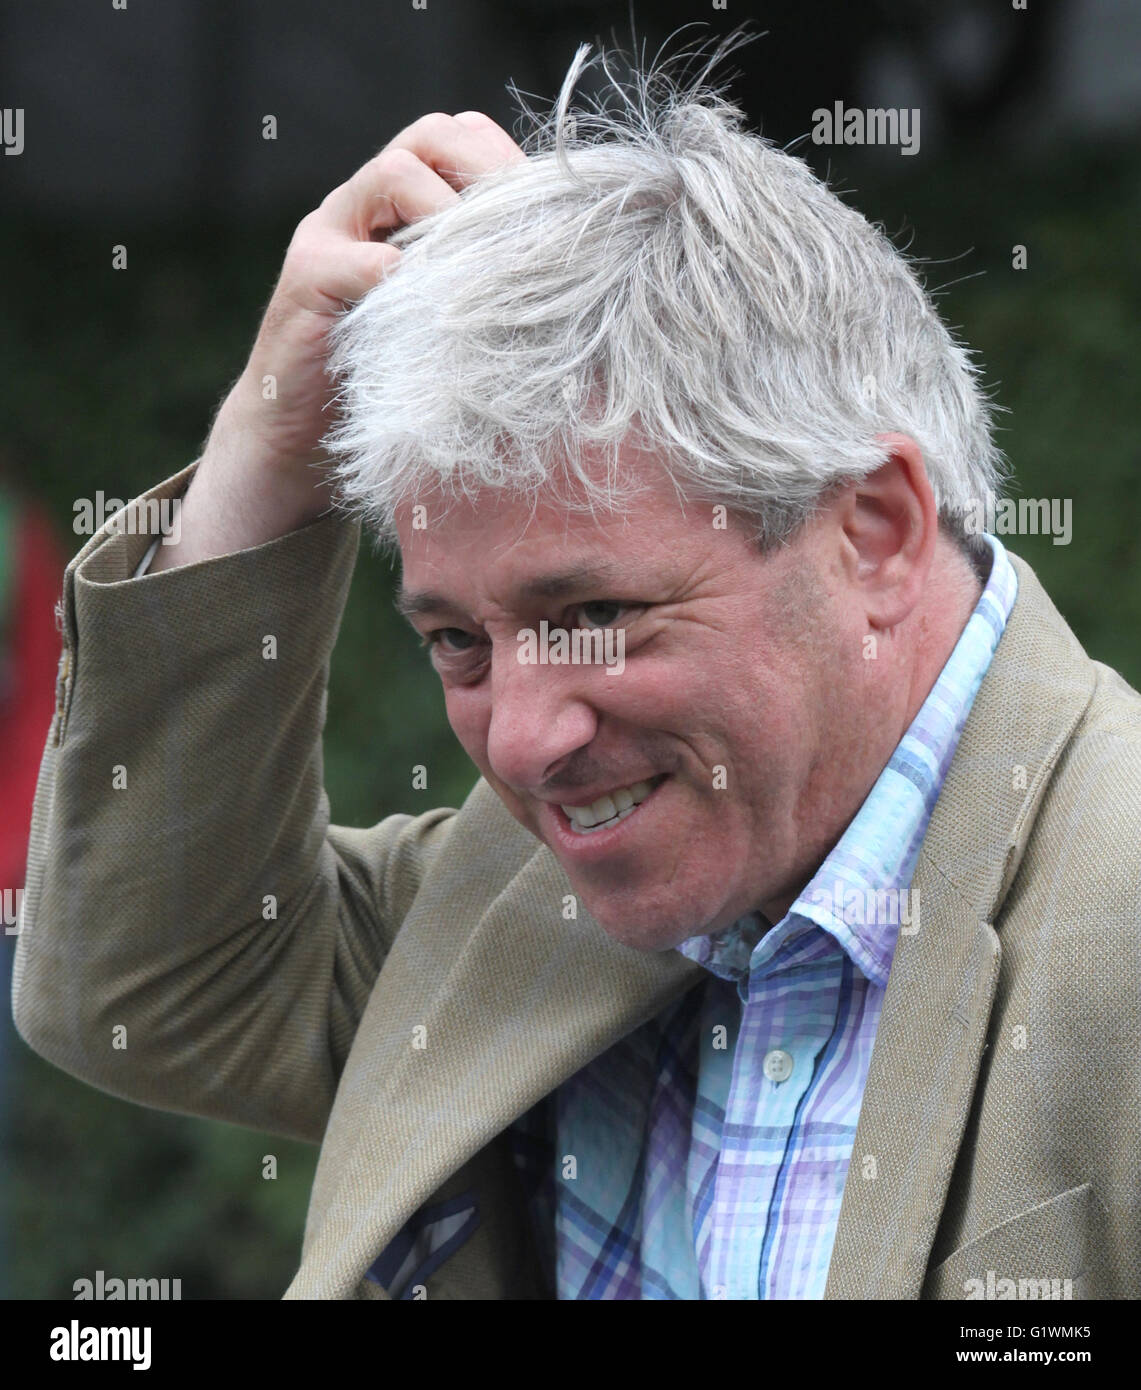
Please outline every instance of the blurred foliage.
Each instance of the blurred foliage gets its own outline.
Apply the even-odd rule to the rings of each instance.
[[[979,354],[1004,415],[1002,438],[1021,495],[1073,498],[1073,544],[1056,547],[1048,537],[1016,537],[1007,543],[1030,562],[1089,652],[1141,686],[1141,554],[1138,537],[1138,434],[1133,386],[1141,361],[1141,160],[1134,150],[1098,148],[1038,163],[1002,161],[981,148],[949,160],[860,164],[845,150],[839,179],[853,203],[929,264],[926,275],[946,319]],[[196,457],[214,408],[240,370],[290,236],[292,221],[262,226],[78,226],[0,222],[0,255],[7,270],[0,356],[6,365],[0,421],[0,462],[51,506],[70,544],[74,500],[95,494],[134,496]],[[125,1104],[65,1076],[10,1038],[13,1093],[5,1188],[11,1234],[8,1297],[71,1297],[72,1282],[102,1269],[112,1276],[182,1277],[184,1298],[277,1298],[293,1275],[316,1151],[308,1146]],[[326,778],[335,822],[366,825],[394,811],[460,804],[476,774],[447,727],[442,696],[416,640],[392,611],[394,573],[363,546],[334,661],[326,739]],[[428,764],[429,790],[411,791],[411,763]],[[129,271],[111,270],[111,246],[128,244]],[[1014,244],[1029,247],[1029,269],[1011,269]],[[277,1181],[261,1178],[262,1155],[278,1156]]]
[[[1073,535],[1069,546],[1044,536],[1002,536],[1005,545],[1028,561],[1089,654],[1119,671],[1136,688],[1141,688],[1141,439],[1135,384],[1141,364],[1141,248],[1135,231],[1141,210],[1141,156],[1135,148],[1098,146],[1033,167],[972,155],[925,173],[924,179],[875,186],[872,201],[899,208],[874,214],[893,233],[902,212],[917,231],[912,253],[940,262],[927,267],[928,287],[950,286],[935,298],[944,317],[978,353],[1000,413],[998,439],[1013,468],[1009,497],[1072,499]],[[1028,269],[1012,269],[1012,247],[1027,247]],[[851,200],[870,216],[869,198]]]

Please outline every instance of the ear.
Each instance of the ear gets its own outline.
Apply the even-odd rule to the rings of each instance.
[[[864,480],[842,489],[837,497],[837,516],[843,568],[850,584],[856,589],[870,629],[891,629],[907,617],[921,598],[934,557],[938,532],[937,510],[920,448],[910,436],[892,433],[875,438],[889,452],[886,461]]]

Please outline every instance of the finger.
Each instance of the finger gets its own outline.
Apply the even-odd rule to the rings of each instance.
[[[352,178],[329,194],[318,209],[323,223],[366,241],[373,233],[387,231],[443,209],[458,201],[458,194],[444,179],[409,150],[390,145],[359,170]]]
[[[338,244],[335,264],[322,282],[324,295],[346,303],[353,303],[361,298],[392,271],[401,260],[401,253],[394,247],[369,241],[345,240]]]
[[[481,123],[471,120],[476,113],[466,113],[465,121],[439,113],[432,113],[419,119],[397,135],[387,148],[408,149],[456,189],[460,190],[474,179],[512,160],[525,157],[512,138],[488,117]]]
[[[338,313],[345,303],[359,298],[401,262],[401,251],[386,242],[363,239],[346,230],[329,224],[328,215],[319,209],[305,217],[296,229],[274,297],[305,310],[320,314]]]
[[[484,113],[476,111],[465,111],[456,114],[455,120],[472,130],[484,132],[487,138],[495,141],[498,147],[502,150],[504,162],[513,162],[526,158],[524,151],[509,134],[490,117]]]

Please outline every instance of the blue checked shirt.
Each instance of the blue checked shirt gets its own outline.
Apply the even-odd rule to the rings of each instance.
[[[709,971],[710,978],[571,1078],[513,1126],[516,1156],[559,1299],[820,1298],[823,1294],[876,1031],[898,934],[917,931],[923,906],[909,890],[918,853],[965,721],[1014,603],[1018,579],[1000,542],[987,535],[994,558],[986,588],[935,685],[851,824],[783,919],[774,928],[752,913],[718,934],[690,938],[677,949]],[[859,1155],[857,1173],[873,1178],[874,1156]]]

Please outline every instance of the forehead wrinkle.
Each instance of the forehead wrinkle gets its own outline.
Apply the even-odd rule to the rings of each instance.
[[[513,591],[518,601],[523,604],[539,600],[556,600],[574,593],[603,589],[608,585],[623,582],[627,576],[621,565],[598,561],[579,563],[522,581]],[[426,590],[406,590],[402,584],[395,601],[396,610],[408,619],[432,612],[460,612],[462,608],[441,594]]]
[[[535,577],[519,586],[518,593],[523,600],[544,599],[557,599],[571,593],[615,583],[623,576],[622,566],[603,562],[591,562],[574,565],[556,572]]]

